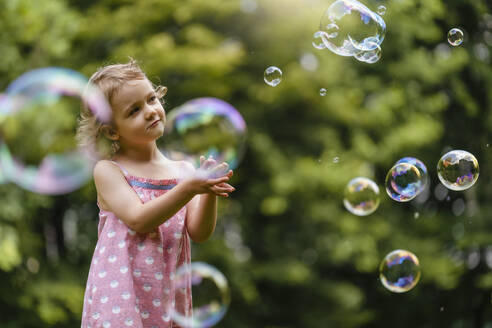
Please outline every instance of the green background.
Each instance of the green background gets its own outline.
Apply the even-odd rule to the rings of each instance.
[[[230,281],[232,302],[227,315],[216,327],[250,328],[403,327],[492,327],[492,252],[491,185],[492,74],[489,50],[492,45],[492,3],[487,0],[419,0],[365,1],[372,10],[384,3],[388,8],[384,18],[388,28],[380,62],[370,65],[314,48],[311,43],[322,14],[331,2],[318,0],[138,0],[0,0],[0,91],[24,72],[40,67],[59,66],[77,70],[89,77],[101,65],[128,61],[128,55],[138,60],[152,81],[168,86],[167,111],[195,97],[216,96],[238,108],[249,126],[246,153],[231,182],[237,188],[230,199],[220,201],[220,216],[214,236],[204,244],[193,244],[192,260],[214,264]],[[0,184],[0,327],[75,327],[80,325],[83,294],[92,253],[97,240],[97,212],[94,183],[90,181],[82,188],[67,195],[51,196],[34,194],[9,183]],[[409,203],[396,203],[383,191],[385,173],[399,158],[409,155],[421,159],[429,168],[430,188],[427,195]],[[418,285],[408,293],[394,295],[383,287],[378,278],[378,264],[388,252],[401,248],[414,252],[420,260],[423,275]],[[436,176],[436,164],[442,154],[452,149],[464,149],[476,155],[481,169],[479,181],[468,191],[445,193]],[[381,187],[379,210],[367,217],[357,217],[346,211],[342,203],[344,186],[355,176],[369,176]],[[76,115],[65,115],[41,111],[28,131],[75,127]],[[30,140],[25,127],[9,132],[18,135],[15,147],[29,154],[41,154]],[[263,70],[271,64],[283,69],[283,81],[274,89],[263,82]],[[465,41],[461,47],[449,47],[445,36],[452,26],[465,30]],[[59,137],[67,146],[73,144],[74,133],[66,133]],[[243,11],[248,4],[257,7],[253,12]],[[320,87],[328,89],[325,97],[319,95]]]

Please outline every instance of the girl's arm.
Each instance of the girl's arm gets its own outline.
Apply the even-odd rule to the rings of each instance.
[[[161,196],[147,202],[143,204],[138,196],[135,192],[128,184],[120,169],[115,165],[109,161],[99,161],[94,168],[94,179],[98,195],[107,207],[107,210],[111,211],[131,229],[137,232],[142,233],[150,232],[170,218],[191,200],[196,195],[204,193],[210,193],[218,195],[229,192],[230,188],[218,186],[229,180],[229,176],[226,175],[216,178],[207,179],[203,178],[192,178],[184,180],[175,187]]]
[[[198,243],[206,241],[213,233],[216,225],[217,215],[217,195],[212,193],[208,193],[195,196],[187,206],[187,212],[186,225],[188,233],[193,241]],[[236,190],[231,186],[224,182],[219,185],[220,187],[229,188],[229,192]],[[192,174],[195,169],[190,163],[187,171]],[[225,175],[230,178],[234,172],[230,171]],[[227,193],[218,196],[228,197]],[[205,161],[202,157],[202,166]],[[213,161],[213,165],[215,165],[215,161]]]

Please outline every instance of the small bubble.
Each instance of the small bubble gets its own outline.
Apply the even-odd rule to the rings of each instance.
[[[319,92],[320,95],[322,96],[326,96],[327,92],[328,91],[324,88],[321,88]]]
[[[339,161],[339,156],[338,158],[337,156],[333,158],[333,163],[338,163]]]
[[[321,31],[318,31],[313,34],[313,38],[312,45],[317,49],[321,50],[326,48],[325,44],[323,42],[322,37],[322,33],[325,33]]]
[[[415,212],[414,214],[414,218],[417,219],[418,219],[420,215],[419,212]]]
[[[444,307],[440,307],[440,312],[443,312],[444,311]]]
[[[464,35],[463,31],[457,28],[452,28],[448,33],[447,38],[448,36],[448,42],[453,46],[457,46],[461,45],[463,41]]]
[[[275,87],[281,82],[282,78],[282,72],[278,67],[274,66],[270,66],[265,70],[264,75],[264,81],[269,85],[273,87]]]
[[[380,5],[379,7],[378,5],[377,12],[378,14],[382,16],[383,15],[385,15],[386,11],[386,7],[384,5]]]
[[[487,143],[486,146],[488,149],[490,145]]]

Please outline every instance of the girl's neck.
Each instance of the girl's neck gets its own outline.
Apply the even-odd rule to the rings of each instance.
[[[135,147],[126,147],[122,145],[117,153],[113,157],[114,160],[127,160],[135,162],[150,162],[163,161],[164,157],[157,147],[154,141],[154,143],[143,146]]]

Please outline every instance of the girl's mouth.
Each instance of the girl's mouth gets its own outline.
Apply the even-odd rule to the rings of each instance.
[[[148,127],[151,128],[152,128],[156,126],[161,120],[159,119],[155,121]]]

